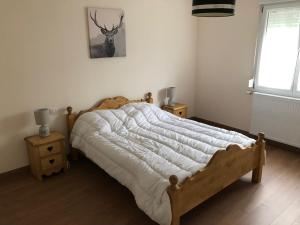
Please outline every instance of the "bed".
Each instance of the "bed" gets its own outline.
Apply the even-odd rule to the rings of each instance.
[[[131,101],[121,96],[105,99],[90,109],[82,111],[77,114],[73,112],[72,107],[68,107],[67,122],[72,153],[76,159],[79,151],[95,163],[132,192],[139,208],[143,210],[150,218],[162,225],[179,225],[181,216],[207,199],[237,180],[248,172],[252,171],[252,183],[259,183],[261,179],[263,166],[265,162],[265,145],[264,136],[261,132],[256,141],[241,134],[189,120],[181,118],[162,110],[153,104],[152,96],[149,92],[144,99]]]

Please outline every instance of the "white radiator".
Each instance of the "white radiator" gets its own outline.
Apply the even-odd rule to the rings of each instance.
[[[276,141],[297,147],[300,147],[300,100],[292,98],[279,97],[277,96],[262,94],[258,93],[254,93],[253,96],[252,115],[251,128],[250,132],[253,134],[257,134],[259,132],[264,132],[267,138]]]

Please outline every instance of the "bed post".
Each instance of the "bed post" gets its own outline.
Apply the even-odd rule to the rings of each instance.
[[[260,183],[262,178],[262,173],[263,167],[265,163],[266,158],[265,141],[264,139],[265,137],[264,133],[259,133],[258,136],[258,138],[256,142],[256,147],[259,152],[259,154],[258,167],[253,170],[252,173],[252,183]]]
[[[69,107],[68,105],[67,110],[68,113],[66,117],[67,121],[68,140],[70,152],[73,160],[78,160],[78,151],[72,148],[72,145],[70,143],[70,138],[71,132],[73,128],[76,118],[76,114],[72,113],[73,108],[70,105]]]
[[[170,199],[172,215],[172,220],[171,225],[180,225],[180,215],[181,217],[178,207],[178,192],[180,189],[179,185],[178,184],[178,177],[174,175],[171,175],[169,179],[170,185],[167,190]]]

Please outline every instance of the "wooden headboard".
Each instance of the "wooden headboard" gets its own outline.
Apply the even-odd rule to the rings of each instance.
[[[137,100],[130,100],[122,96],[119,96],[111,98],[106,98],[100,101],[99,103],[92,107],[86,110],[83,110],[78,113],[74,113],[72,108],[71,106],[67,107],[67,112],[68,112],[66,117],[67,121],[68,137],[69,138],[74,125],[79,116],[87,112],[89,112],[102,109],[117,109],[121,107],[126,104],[134,102],[142,102],[153,103],[152,93],[150,92],[145,95],[143,99]]]

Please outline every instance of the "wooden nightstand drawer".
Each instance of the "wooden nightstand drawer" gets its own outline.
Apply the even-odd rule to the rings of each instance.
[[[187,118],[187,105],[178,103],[175,103],[177,104],[170,106],[172,105],[166,105],[162,106],[162,109],[171,113],[175,115],[183,118]]]
[[[50,143],[46,145],[39,146],[40,157],[44,157],[54,154],[60,153],[62,150],[61,146],[61,142],[52,142],[54,143]]]
[[[174,112],[174,110],[166,108],[164,108],[162,109],[173,114]]]
[[[47,170],[55,168],[59,166],[63,167],[63,158],[61,154],[57,154],[59,155],[53,155],[46,158],[43,158],[41,161],[41,166],[42,170]]]
[[[174,115],[176,115],[183,118],[186,118],[187,114],[186,116],[186,108],[182,108],[184,109],[179,109],[174,111]]]

